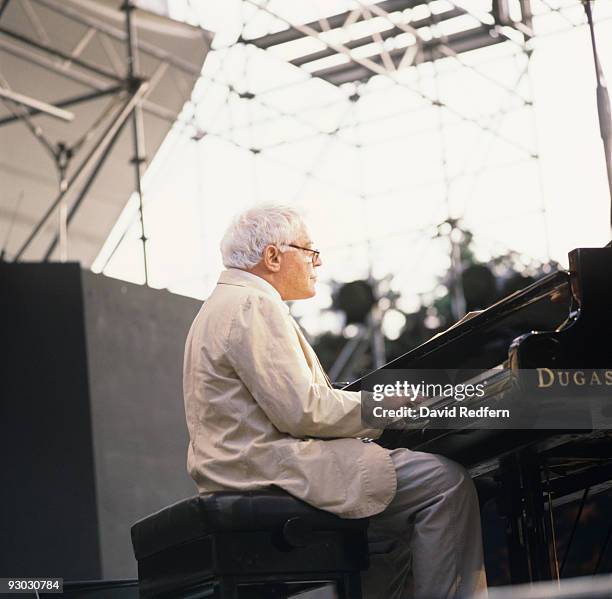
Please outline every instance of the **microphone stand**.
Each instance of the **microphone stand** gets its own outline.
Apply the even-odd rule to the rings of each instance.
[[[605,80],[597,52],[592,13],[591,0],[583,0],[583,5],[585,10],[590,31],[592,48],[594,59],[597,84],[597,102],[600,132],[604,148],[611,207],[610,223],[612,228],[612,128],[611,124],[612,118],[609,97]]]

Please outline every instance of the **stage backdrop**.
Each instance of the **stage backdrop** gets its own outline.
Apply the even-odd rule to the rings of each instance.
[[[2,357],[0,416],[0,459],[2,463],[2,490],[0,494],[0,576],[48,576],[80,579],[136,577],[136,565],[131,548],[129,528],[134,521],[196,491],[186,471],[187,432],[184,417],[181,376],[184,339],[201,302],[82,271],[78,264],[0,264],[0,322]]]

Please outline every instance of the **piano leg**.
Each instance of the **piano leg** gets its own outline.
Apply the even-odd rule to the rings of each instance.
[[[544,499],[541,478],[540,460],[538,455],[528,450],[524,450],[518,453],[502,459],[500,465],[500,474],[502,491],[500,498],[500,511],[506,519],[506,533],[509,555],[511,579],[513,584],[546,580],[550,580],[554,570],[551,566],[549,546],[544,508]]]

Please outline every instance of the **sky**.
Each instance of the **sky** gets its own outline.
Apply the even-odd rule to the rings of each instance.
[[[348,38],[331,31],[322,41],[313,39],[266,51],[236,43],[237,36],[254,37],[285,28],[287,22],[304,23],[320,16],[323,5],[328,15],[356,7],[350,0],[306,3],[268,2],[267,8],[281,19],[255,7],[256,0],[191,2],[170,0],[170,15],[216,32],[214,42],[191,98],[146,172],[144,186],[150,286],[203,299],[212,291],[222,267],[218,244],[231,216],[248,207],[267,201],[300,207],[323,259],[317,299],[293,304],[292,310],[312,334],[341,326],[336,316],[320,311],[329,306],[334,282],[389,277],[391,287],[402,295],[398,307],[409,312],[432,297],[440,276],[449,268],[449,241],[444,222],[451,217],[473,234],[477,257],[483,261],[511,250],[523,253],[526,262],[553,259],[567,265],[567,252],[576,247],[605,245],[610,239],[610,203],[596,109],[594,67],[587,27],[572,25],[584,22],[584,10],[573,0],[533,0],[535,37],[530,60],[518,43],[506,42],[461,55],[372,77],[366,84],[334,86],[286,62],[293,57]],[[138,284],[144,282],[135,197],[131,198],[91,269]],[[612,80],[612,1],[595,2],[598,48],[606,79]],[[461,0],[460,4],[478,15],[488,0]],[[356,36],[369,33],[368,24],[360,23]],[[123,242],[116,248],[117,239],[128,229]],[[431,3],[443,8],[447,0]],[[239,95],[251,91],[253,99]]]

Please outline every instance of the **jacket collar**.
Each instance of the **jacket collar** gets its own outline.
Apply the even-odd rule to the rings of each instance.
[[[234,268],[229,268],[221,273],[217,284],[233,285],[237,286],[254,288],[269,295],[278,301],[285,309],[288,313],[289,308],[283,301],[279,292],[269,283],[264,279],[256,275],[240,269]]]
[[[283,302],[280,293],[269,283],[264,279],[251,273],[235,268],[229,268],[221,273],[217,285],[230,285],[254,288],[263,292],[269,295],[279,302],[288,315],[290,313],[288,305]],[[322,373],[327,385],[332,388],[331,383],[318,359],[314,350],[312,350],[301,329],[294,319],[290,316],[290,320],[297,333],[300,343],[305,354],[311,363],[316,364]]]

